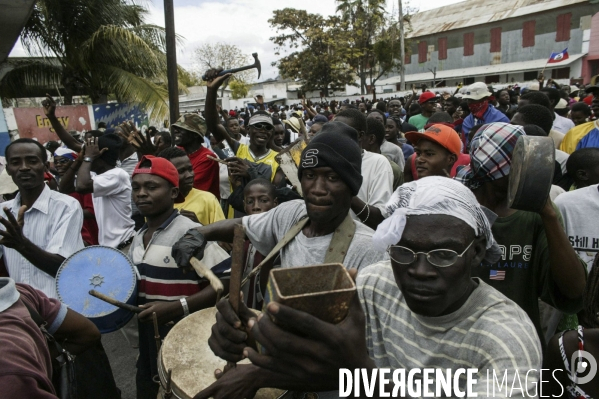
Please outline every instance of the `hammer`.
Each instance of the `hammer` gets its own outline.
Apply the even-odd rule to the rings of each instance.
[[[220,72],[219,72],[217,76],[222,76],[229,73],[234,73],[256,68],[258,72],[258,78],[260,78],[261,72],[261,64],[257,53],[253,53],[252,55],[255,61],[253,64],[240,67],[231,69],[224,70]],[[202,77],[203,80],[206,81],[208,80],[205,74]]]

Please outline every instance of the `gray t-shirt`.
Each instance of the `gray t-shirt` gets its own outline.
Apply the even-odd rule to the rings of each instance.
[[[243,217],[243,224],[246,229],[247,236],[259,252],[266,256],[285,235],[291,227],[297,223],[303,216],[307,215],[305,204],[303,200],[293,200],[282,204],[268,212],[260,214]],[[331,234],[324,236],[308,238],[301,231],[293,240],[280,251],[282,267],[289,267],[315,265],[324,263],[325,255],[333,235]],[[356,231],[345,258],[344,264],[347,269],[354,268],[360,269],[369,265],[388,258],[387,252],[376,250],[372,247],[372,240],[373,230],[358,221],[354,221],[356,225]]]
[[[449,369],[455,372],[460,368],[477,368],[476,383],[472,389],[481,397],[487,397],[487,378],[492,379],[494,369],[500,382],[506,370],[510,387],[517,371],[521,377],[522,387],[533,396],[539,373],[526,374],[529,370],[541,368],[542,359],[540,343],[534,326],[525,312],[514,302],[478,278],[478,285],[461,308],[447,315],[436,317],[426,317],[412,312],[406,303],[394,277],[390,262],[384,261],[370,266],[360,271],[356,283],[366,322],[366,343],[369,354],[378,368],[403,369],[426,368]],[[518,388],[512,392],[512,397],[528,397]],[[495,392],[497,398],[505,398],[505,387]],[[465,379],[460,378],[460,389],[465,391]],[[494,381],[488,381],[490,387]],[[436,392],[434,386],[430,390]]]
[[[405,161],[403,152],[401,147],[384,140],[380,147],[381,154],[387,156],[400,167],[401,171],[403,172],[405,165]]]

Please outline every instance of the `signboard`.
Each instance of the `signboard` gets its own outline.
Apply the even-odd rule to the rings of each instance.
[[[20,138],[36,138],[39,142],[43,144],[51,140],[59,140],[52,127],[42,108],[13,108],[14,115],[18,129]],[[56,113],[57,118],[67,131],[75,130],[81,132],[93,129],[90,118],[88,107],[87,105],[80,105],[76,106],[57,106]]]
[[[96,104],[92,105],[93,109],[93,115],[96,126],[101,122],[105,122],[107,128],[113,128],[121,124],[126,121],[133,121],[138,128],[148,124],[148,118],[145,112],[140,111],[139,106],[125,103],[109,103],[105,104]]]

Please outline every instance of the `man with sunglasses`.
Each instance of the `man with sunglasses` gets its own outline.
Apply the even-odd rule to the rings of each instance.
[[[249,145],[243,144],[236,140],[219,121],[216,101],[219,87],[232,74],[226,74],[222,76],[216,76],[221,71],[217,69],[210,69],[206,74],[208,81],[205,108],[206,122],[209,130],[214,136],[218,142],[225,140],[236,156],[226,159],[231,179],[245,179],[246,181],[251,179],[249,171],[252,163],[268,164],[271,168],[271,180],[276,186],[284,180],[284,174],[278,167],[278,163],[275,158],[279,153],[268,147],[274,132],[274,124],[271,116],[266,111],[256,111],[248,121],[247,131],[249,138]],[[234,217],[233,209],[229,206],[228,218]]]
[[[227,353],[229,359],[237,360],[234,355],[248,357],[253,364],[236,368],[246,368],[246,379],[235,381],[248,393],[265,386],[291,390],[336,391],[318,394],[321,399],[339,398],[340,369],[363,369],[370,377],[374,368],[403,369],[406,375],[413,369],[437,368],[455,374],[461,369],[477,369],[473,386],[467,389],[467,378],[454,378],[457,388],[467,396],[488,397],[487,390],[496,375],[501,380],[506,374],[509,387],[516,377],[521,389],[511,390],[509,397],[534,397],[539,374],[527,371],[541,368],[541,348],[532,323],[523,310],[482,280],[470,277],[472,269],[483,260],[494,261],[502,254],[493,236],[489,222],[471,191],[457,182],[443,177],[433,176],[404,184],[399,188],[402,200],[391,216],[380,224],[372,240],[375,248],[386,248],[391,258],[360,269],[356,281],[357,293],[350,305],[347,319],[335,325],[324,322],[306,313],[275,302],[267,304],[263,317],[248,321],[250,339],[254,338],[262,347],[261,354],[245,342],[246,334],[232,328],[237,318],[232,314],[221,313],[209,342],[215,353]],[[421,374],[415,376],[416,384],[431,384],[426,391],[439,392],[434,379]],[[214,393],[214,398],[220,398],[216,389],[209,388],[195,398],[203,399]],[[236,374],[228,370],[214,386],[222,385]],[[499,388],[494,397],[507,397],[507,393]],[[391,393],[392,381],[385,389]]]

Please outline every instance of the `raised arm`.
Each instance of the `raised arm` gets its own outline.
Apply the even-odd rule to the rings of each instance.
[[[222,83],[232,74],[226,74],[222,76],[216,76],[219,71],[214,69],[212,69],[206,72],[206,76],[208,77],[207,86],[207,90],[205,106],[205,117],[208,131],[212,133],[218,142],[219,141],[226,140],[231,148],[236,148],[236,141],[229,135],[227,131],[219,122],[219,114],[217,108],[217,100],[218,90]]]
[[[77,141],[73,136],[69,134],[59,121],[55,114],[56,107],[56,103],[49,94],[46,94],[46,99],[42,103],[46,117],[48,118],[55,132],[59,137],[62,142],[70,149],[79,153],[82,148],[82,144]]]

